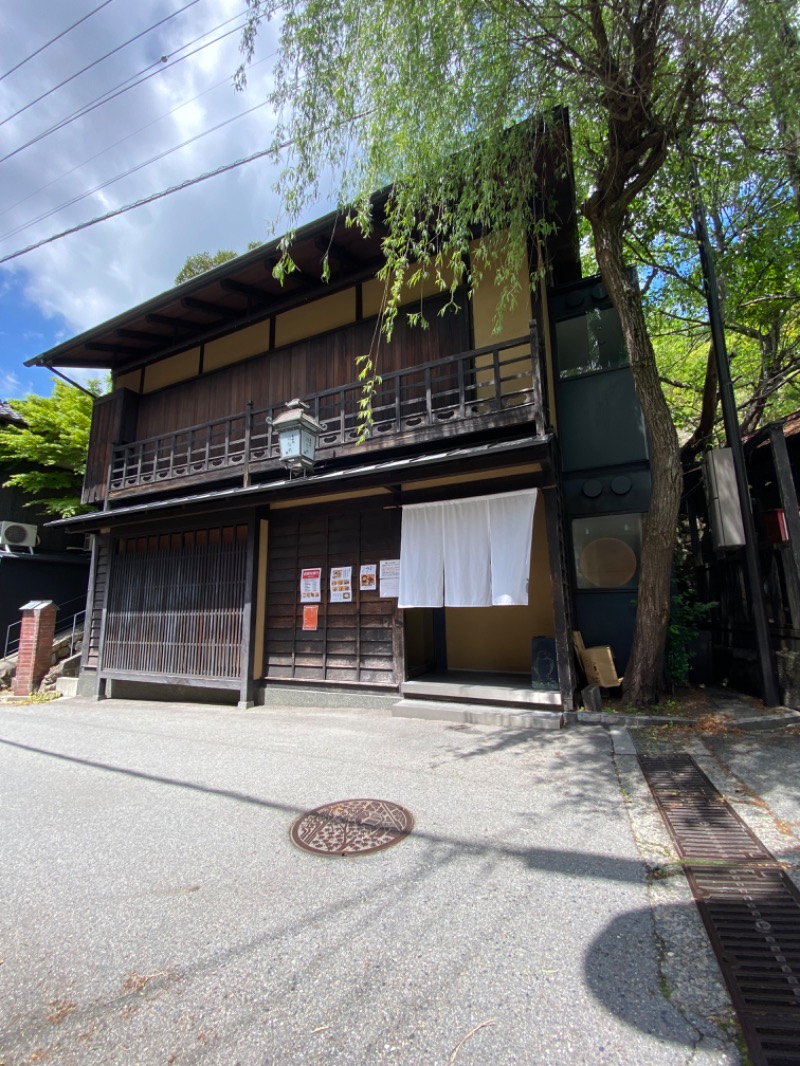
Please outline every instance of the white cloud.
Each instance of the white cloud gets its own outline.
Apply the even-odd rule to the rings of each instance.
[[[12,372],[0,372],[0,398],[4,398],[16,396],[20,386],[20,380],[18,376]]]
[[[91,218],[248,155],[268,144],[272,123],[266,106],[35,224],[9,236],[10,232],[103,182],[263,101],[267,95],[270,61],[253,68],[246,94],[233,93],[232,76],[239,62],[238,33],[180,63],[175,61],[178,47],[245,9],[242,0],[202,0],[190,9],[0,127],[0,156],[4,156],[52,125],[167,54],[175,57],[147,82],[0,164],[5,203],[13,206],[0,212],[0,257]],[[64,320],[69,331],[81,332],[168,288],[188,255],[227,246],[243,252],[249,240],[267,238],[265,223],[275,217],[278,203],[270,190],[277,174],[265,159],[47,245],[10,262],[0,273],[0,288],[10,276],[45,317]],[[118,0],[0,83],[0,114],[8,115],[113,47],[166,16],[161,0],[129,4]],[[62,0],[44,0],[37,4],[13,4],[0,45],[0,70],[7,70],[92,7],[91,3],[64,5]],[[265,26],[259,39],[256,60],[272,52],[275,27]],[[210,36],[226,32],[239,23],[231,23]],[[196,96],[190,104],[168,112]]]

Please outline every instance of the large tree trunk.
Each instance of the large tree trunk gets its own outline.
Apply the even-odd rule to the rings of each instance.
[[[633,647],[625,673],[623,691],[627,698],[638,704],[657,702],[663,686],[663,660],[670,610],[670,581],[682,485],[682,475],[677,435],[660,384],[653,348],[647,331],[639,288],[625,270],[622,242],[622,228],[596,200],[584,207],[593,231],[596,255],[604,283],[618,315],[630,358],[635,387],[641,406],[650,448],[653,485],[650,509],[644,520],[641,567]]]

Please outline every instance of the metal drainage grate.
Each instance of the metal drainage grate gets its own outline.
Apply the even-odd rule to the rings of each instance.
[[[800,1066],[800,894],[772,855],[741,820],[689,756],[639,757],[643,771],[681,857],[686,860],[685,871],[743,1029],[754,1066]]]
[[[375,799],[351,799],[324,805],[303,815],[292,824],[290,835],[293,842],[302,849],[316,854],[344,857],[379,851],[398,843],[410,833],[414,826],[414,818],[408,810],[397,803]]]

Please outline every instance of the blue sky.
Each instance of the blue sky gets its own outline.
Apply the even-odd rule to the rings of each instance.
[[[24,367],[23,361],[58,343],[69,335],[70,331],[61,315],[46,317],[36,305],[25,296],[23,279],[17,274],[0,275],[0,398],[11,398],[31,392],[46,394],[50,391],[50,375],[41,369]]]
[[[100,5],[100,0],[39,0],[6,5],[0,54],[0,258],[85,221],[250,154],[268,145],[274,122],[266,103],[275,38],[274,26],[263,29],[246,93],[234,93],[231,79],[240,59],[238,47],[246,0],[112,0],[16,71],[13,67]],[[269,239],[282,231],[274,189],[276,166],[264,159],[0,264],[0,399],[52,391],[47,372],[23,367],[23,361],[171,287],[187,255],[226,247],[243,252],[251,239]],[[144,35],[80,75],[82,69],[140,33]],[[73,113],[89,106],[93,110],[68,122]],[[175,12],[175,16],[153,31],[148,28]],[[111,102],[99,103],[104,94],[119,93]]]

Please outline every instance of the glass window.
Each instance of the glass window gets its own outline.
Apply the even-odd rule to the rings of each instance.
[[[628,365],[628,361],[618,316],[614,309],[592,309],[583,315],[556,323],[557,360],[560,380]]]
[[[584,589],[601,588],[605,589],[622,588],[633,588],[637,586],[641,552],[641,514],[635,513],[590,517],[574,519],[572,523],[572,533],[578,588]]]

